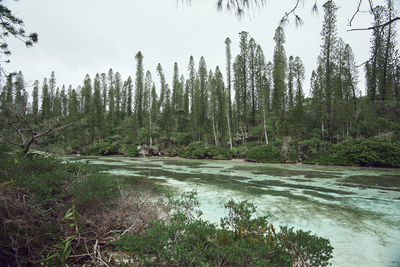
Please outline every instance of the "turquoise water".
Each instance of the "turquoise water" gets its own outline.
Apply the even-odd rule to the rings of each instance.
[[[109,173],[128,176],[134,179],[151,179],[156,183],[167,185],[178,193],[193,190],[197,190],[204,219],[218,223],[220,218],[225,216],[224,204],[231,198],[238,200],[248,199],[258,206],[257,215],[273,214],[272,221],[275,225],[287,225],[306,230],[329,239],[334,249],[333,266],[400,266],[400,169],[385,169],[299,165],[271,164],[263,164],[243,162],[195,160],[171,158],[134,158],[112,157],[67,157],[68,160],[87,161],[91,164],[106,166]]]

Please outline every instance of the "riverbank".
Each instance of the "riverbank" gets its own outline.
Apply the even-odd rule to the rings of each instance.
[[[294,142],[287,144],[283,144],[282,140],[276,140],[267,145],[253,142],[246,143],[240,146],[236,146],[230,149],[222,146],[205,145],[203,142],[194,142],[190,143],[186,146],[180,146],[160,149],[156,146],[138,146],[132,145],[128,146],[105,142],[92,144],[82,149],[81,154],[86,155],[103,155],[122,154],[126,156],[166,156],[173,157],[178,156],[183,158],[200,159],[211,159],[220,160],[241,159],[254,162],[275,163],[294,163],[347,166],[383,167],[400,168],[400,141],[394,137],[388,136],[379,136],[365,139],[355,139],[349,138],[339,143],[335,144],[318,140],[311,140],[300,142]]]
[[[59,157],[68,156],[76,157],[74,156],[83,157],[107,157],[111,158],[116,157],[131,158],[138,159],[142,158],[147,159],[145,158],[156,159],[186,159],[199,160],[224,161],[224,160],[233,162],[246,163],[254,163],[262,165],[263,164],[275,164],[279,165],[283,164],[287,165],[308,166],[334,167],[345,167],[364,168],[369,169],[367,168],[380,169],[399,169],[399,167],[393,167],[371,166],[350,165],[340,164],[322,164],[306,162],[262,162],[250,160],[246,160],[245,158],[218,159],[208,158],[204,158],[200,159],[196,158],[187,158],[176,156],[140,156],[134,157],[116,153],[111,155],[84,155],[78,154],[72,153],[74,154],[58,154]]]

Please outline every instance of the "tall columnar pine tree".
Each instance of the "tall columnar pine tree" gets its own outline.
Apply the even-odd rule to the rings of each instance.
[[[292,56],[289,57],[288,66],[287,85],[287,109],[289,116],[289,120],[292,121],[292,113],[294,106],[294,63],[294,57]]]
[[[28,98],[26,94],[25,87],[24,77],[21,71],[19,71],[15,76],[14,83],[15,97],[15,101],[14,105],[18,107],[18,109],[22,111],[23,112],[25,112],[27,107],[27,98]]]
[[[262,114],[264,135],[266,146],[269,143],[266,122],[269,109],[270,81],[267,78],[267,67],[265,61],[265,57],[262,49],[260,45],[257,45],[255,59],[255,90],[257,91],[258,101],[258,106]]]
[[[198,104],[199,108],[198,119],[198,124],[201,132],[200,134],[200,138],[204,140],[206,131],[207,131],[207,121],[208,99],[208,94],[206,85],[207,81],[207,68],[206,63],[204,57],[201,57],[199,63],[198,75],[199,79],[199,95]]]
[[[101,79],[101,83],[102,101],[102,105],[104,113],[105,114],[107,110],[108,96],[107,79],[107,75],[104,73],[102,73],[101,76],[100,81]]]
[[[209,115],[211,118],[212,127],[213,131],[213,135],[214,145],[218,146],[218,132],[217,127],[218,129],[216,116],[218,108],[217,97],[215,81],[214,76],[211,70],[210,69],[208,76],[207,85],[208,89],[206,90],[210,92],[209,111]]]
[[[324,92],[326,100],[326,115],[328,126],[329,141],[333,142],[334,133],[333,122],[334,120],[333,115],[333,86],[334,68],[333,55],[335,47],[337,42],[336,15],[338,9],[333,0],[329,0],[323,5],[324,11],[324,16],[322,32],[321,31],[322,38],[321,53],[320,57],[323,65],[324,75]]]
[[[86,119],[88,127],[88,130],[87,128],[89,134],[85,134],[84,139],[86,144],[92,143],[94,138],[94,131],[95,127],[94,116],[92,101],[92,83],[89,75],[87,74],[84,79],[83,86],[81,89],[81,98],[82,114],[82,118]]]
[[[122,81],[121,76],[119,72],[116,72],[114,78],[114,88],[115,106],[115,123],[118,124],[118,123],[122,117],[122,112],[121,108],[122,104],[122,92],[121,94]]]
[[[301,141],[305,129],[305,110],[304,105],[303,82],[305,78],[305,69],[303,64],[300,58],[297,55],[293,62],[293,82],[294,96],[293,113],[292,111],[293,117],[293,121],[294,125],[297,129],[297,134]]]
[[[114,74],[112,69],[110,69],[107,76],[108,82],[108,94],[107,98],[108,102],[108,108],[107,125],[108,131],[109,129],[110,133],[115,123],[115,107],[114,88]]]
[[[65,117],[68,115],[68,97],[67,93],[65,89],[65,85],[63,85],[61,90],[60,94],[62,109],[62,116]]]
[[[279,119],[282,125],[284,119],[286,98],[286,82],[285,84],[286,76],[286,70],[287,66],[286,53],[284,48],[285,38],[283,27],[279,26],[276,30],[274,36],[275,46],[273,58],[273,81],[272,104],[272,110],[277,118]]]
[[[78,111],[79,105],[78,96],[76,90],[71,88],[71,85],[70,88],[69,92],[70,92],[68,99],[69,99],[68,103],[69,119],[70,121],[74,121],[78,120],[79,116]]]
[[[128,94],[127,103],[127,113],[128,117],[131,117],[132,113],[133,94],[133,86],[131,77],[129,76],[125,83],[125,86]]]
[[[92,120],[94,121],[94,125],[97,129],[99,133],[99,137],[102,138],[104,137],[104,133],[103,129],[104,125],[104,114],[103,105],[101,97],[101,78],[99,74],[96,74],[94,81],[93,87],[94,89],[92,101],[92,116],[93,116]]]
[[[43,84],[42,87],[42,94],[41,115],[42,119],[48,119],[50,118],[51,106],[51,102],[50,98],[48,85],[47,80],[47,78],[44,78]]]
[[[196,76],[196,72],[195,67],[194,58],[191,56],[189,60],[188,68],[189,76],[187,83],[188,90],[190,99],[190,118],[192,131],[192,135],[193,137],[197,136],[197,131],[198,133],[197,126],[197,117],[195,105],[195,96]]]
[[[227,106],[224,81],[223,80],[223,76],[218,66],[217,66],[215,71],[214,78],[215,82],[214,84],[215,92],[217,103],[217,107],[216,118],[218,123],[218,127],[217,128],[220,135],[222,141],[226,141],[226,135],[227,129],[226,131],[227,123],[228,121],[226,117],[227,111],[228,110]]]
[[[392,99],[393,93],[393,73],[392,69],[395,68],[393,64],[395,55],[395,47],[396,33],[395,24],[390,23],[387,27],[384,28],[383,39],[383,44],[382,42],[383,50],[383,58],[379,59],[381,62],[381,66],[379,76],[379,89],[380,99],[383,101],[387,100]],[[386,0],[386,6],[384,15],[385,17],[385,21],[391,21],[396,15],[393,0]]]
[[[354,60],[354,56],[349,45],[344,43],[342,39],[339,38],[336,47],[334,56],[335,62],[335,67],[333,83],[333,104],[334,110],[333,112],[335,121],[333,121],[335,129],[337,130],[336,134],[340,134],[340,132],[344,138],[348,136],[354,122],[356,116],[357,108],[357,101],[356,99],[358,94],[357,89],[357,77],[358,75]]]
[[[232,79],[231,75],[232,65],[232,60],[231,45],[231,41],[229,37],[228,36],[225,40],[226,60],[226,65],[227,93],[228,112],[229,122],[229,126],[232,122],[232,111],[231,94],[232,88],[231,83]]]
[[[146,128],[150,134],[151,131],[150,128],[152,127],[151,106],[151,100],[152,102],[151,93],[153,83],[152,78],[150,71],[146,71],[146,73],[144,83],[143,102],[143,108],[144,116],[146,119]],[[150,142],[150,138],[149,138],[149,144]]]
[[[255,119],[256,110],[257,104],[256,99],[257,101],[257,91],[255,87],[255,79],[256,71],[255,67],[256,67],[255,63],[256,59],[256,53],[257,45],[254,39],[252,38],[251,37],[248,46],[248,70],[250,94],[251,102],[250,101],[251,111],[251,124],[254,128],[256,122]]]
[[[151,93],[151,99],[150,103],[151,109],[149,119],[150,124],[149,127],[150,144],[148,145],[152,146],[153,144],[153,132],[154,126],[158,120],[159,111],[158,100],[157,96],[156,87],[154,83],[153,82]]]
[[[53,104],[54,106],[54,101],[56,86],[56,80],[54,71],[52,71],[50,76],[50,80],[49,78],[48,82],[50,102],[50,113],[52,114],[54,109]]]
[[[32,95],[32,112],[36,120],[39,114],[39,81],[37,80],[35,80]]]
[[[248,102],[247,104],[248,98],[248,59],[249,49],[248,32],[243,31],[239,33],[240,39],[240,61],[238,61],[239,65],[239,72],[241,84],[240,85],[240,100],[241,104],[240,106],[242,110],[240,111],[241,115],[241,127],[245,127],[241,130],[247,135],[248,129],[248,113],[247,115],[248,109]]]
[[[128,90],[126,86],[126,80],[121,86],[122,89],[120,90],[122,91],[121,96],[121,119],[124,119],[127,113],[128,97]]]
[[[325,117],[326,112],[324,84],[325,81],[324,76],[324,72],[320,56],[318,59],[319,64],[317,70],[312,72],[310,84],[311,84],[311,93],[312,97],[311,104],[311,111],[312,109],[311,115],[314,117],[312,121],[318,122],[318,125],[314,125],[321,128],[321,138],[324,142],[325,138],[325,134],[326,116]]]
[[[173,112],[175,113],[178,111],[176,110],[182,109],[182,104],[183,94],[182,89],[179,78],[179,72],[178,63],[175,62],[174,65],[173,77],[172,86],[173,86],[172,90],[172,104]]]
[[[383,46],[380,44],[383,43],[383,32],[380,27],[376,27],[382,24],[384,19],[383,16],[384,12],[384,8],[382,6],[378,6],[374,8],[374,19],[373,26],[376,26],[372,31],[371,44],[371,57],[369,61],[365,65],[367,89],[367,94],[370,100],[373,102],[376,100],[378,92],[377,93],[378,87],[378,59],[382,59],[383,50]]]
[[[83,113],[84,117],[89,117],[91,106],[92,87],[90,76],[87,74],[84,80],[83,86],[81,90],[82,98],[82,103]]]
[[[240,68],[242,60],[240,55],[237,55],[233,64],[233,83],[235,94],[235,107],[233,112],[233,116],[235,123],[236,134],[238,138],[240,138],[240,134],[244,139],[243,127],[244,128],[242,124],[242,114],[243,110],[242,105],[242,98],[241,96],[242,90],[241,84],[242,86],[243,80],[242,82],[241,68]]]
[[[168,148],[171,144],[171,138],[172,130],[170,126],[172,123],[172,117],[171,96],[171,91],[168,84],[165,84],[165,92],[162,110],[161,122],[160,123],[162,133],[165,138],[164,147],[168,146]]]
[[[53,112],[52,112],[54,117],[61,117],[62,115],[62,104],[61,100],[60,91],[59,87],[57,87],[53,100]]]
[[[189,97],[188,90],[186,93],[185,83],[185,79],[183,75],[181,75],[179,81],[178,86],[179,84],[178,95],[178,108],[176,111],[177,131],[180,133],[184,133],[188,131],[190,131],[189,124],[189,110],[188,112],[189,104]],[[181,137],[179,141],[183,141],[181,139]],[[181,136],[183,135],[178,135]]]
[[[6,83],[2,90],[1,94],[2,108],[3,113],[6,117],[9,116],[9,112],[8,108],[12,105],[13,105],[15,100],[14,93],[15,90],[14,89],[13,76],[15,76],[11,73],[7,75]]]
[[[165,103],[166,85],[166,81],[162,66],[160,65],[162,64],[158,63],[157,68],[156,70],[160,80],[160,91],[159,106],[159,110],[162,110],[163,106],[164,108]]]

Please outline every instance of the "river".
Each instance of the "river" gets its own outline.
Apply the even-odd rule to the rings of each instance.
[[[109,173],[129,176],[133,179],[152,179],[156,183],[167,185],[178,193],[195,189],[198,193],[203,218],[218,224],[220,218],[227,215],[223,205],[231,198],[238,200],[248,199],[258,207],[256,216],[272,214],[272,222],[276,225],[287,225],[306,230],[329,239],[334,249],[332,262],[333,266],[400,266],[400,170],[367,168],[274,164],[264,164],[244,162],[205,160],[194,160],[174,158],[76,157],[66,157],[67,160],[87,161],[91,164],[107,166]]]

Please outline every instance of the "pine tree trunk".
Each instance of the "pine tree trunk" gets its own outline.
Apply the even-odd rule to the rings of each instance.
[[[227,115],[227,119],[228,127],[229,137],[230,149],[232,149],[232,137],[231,132],[230,121],[229,114],[229,110],[227,110],[227,114],[225,115]]]
[[[149,113],[149,134],[150,132],[149,136],[150,134],[149,141],[149,145],[152,146],[152,121],[151,110]]]
[[[215,121],[213,111],[212,114],[212,118],[213,132],[215,144],[217,147],[218,143],[217,136],[216,137],[216,132]]]
[[[269,144],[267,132],[266,123],[266,118],[265,105],[263,105],[263,122],[264,132],[266,144],[267,145]]]

